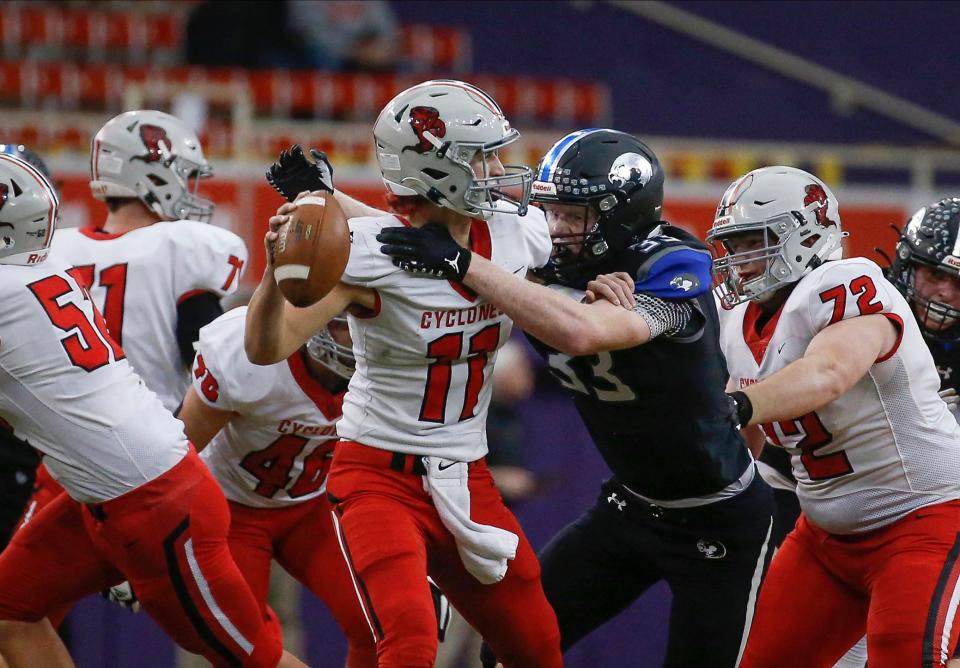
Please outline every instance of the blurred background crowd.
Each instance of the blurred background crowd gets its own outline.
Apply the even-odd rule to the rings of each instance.
[[[108,118],[123,110],[155,107],[179,116],[198,130],[217,176],[204,184],[204,194],[218,203],[213,222],[244,236],[253,256],[244,284],[251,289],[263,270],[261,235],[280,198],[263,180],[263,171],[282,149],[296,142],[329,152],[339,188],[379,206],[384,202],[370,134],[375,115],[395,93],[421,80],[443,75],[464,79],[490,92],[523,136],[507,160],[534,165],[559,136],[579,127],[612,127],[634,133],[655,148],[668,173],[664,218],[701,234],[712,221],[715,205],[728,181],[760,165],[787,164],[813,171],[835,189],[851,252],[884,262],[876,247],[889,253],[896,237],[890,226],[903,224],[914,209],[940,197],[960,193],[960,119],[951,87],[960,74],[960,4],[929,2],[506,2],[320,1],[214,2],[163,0],[92,2],[7,2],[0,4],[0,142],[24,144],[48,161],[63,196],[63,226],[96,225],[99,212],[87,190],[90,137]],[[519,339],[515,348],[501,354],[489,436],[503,489],[536,548],[590,504],[605,469],[567,399],[557,392]],[[90,599],[72,613],[66,632],[79,666],[168,668],[182,659],[150,620]],[[661,664],[670,594],[657,587],[605,628],[580,642],[566,657],[572,668],[609,666]],[[343,665],[344,642],[321,604],[291,584],[278,583],[275,607],[286,620],[290,648],[317,667]],[[443,658],[447,666],[472,665],[456,655],[473,656],[471,641],[455,630]],[[647,636],[631,630],[640,618]]]

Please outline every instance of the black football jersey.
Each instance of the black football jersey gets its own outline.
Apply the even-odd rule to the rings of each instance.
[[[941,390],[951,388],[960,391],[960,343],[934,341],[927,338],[926,342],[935,362],[941,381]]]
[[[636,291],[671,299],[691,299],[697,310],[695,321],[678,335],[663,335],[645,344],[630,349],[573,357],[559,352],[532,338],[533,345],[546,359],[552,374],[573,394],[575,405],[606,463],[622,483],[635,492],[654,499],[669,500],[713,494],[742,476],[751,459],[732,419],[725,388],[728,375],[718,339],[719,323],[710,285],[710,253],[703,244],[684,231],[664,224],[654,235],[638,241],[596,272],[628,271],[636,279]],[[582,298],[584,292],[553,285],[576,299]]]

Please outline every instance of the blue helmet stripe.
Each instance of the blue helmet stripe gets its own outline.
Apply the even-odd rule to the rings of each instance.
[[[556,168],[557,164],[568,146],[577,140],[585,136],[603,130],[599,128],[590,128],[576,131],[569,134],[558,141],[554,145],[548,152],[543,160],[541,170],[538,176],[538,180],[543,181],[550,181]]]

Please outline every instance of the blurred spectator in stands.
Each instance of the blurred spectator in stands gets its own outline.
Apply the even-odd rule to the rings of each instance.
[[[493,375],[493,394],[487,426],[489,452],[487,459],[492,474],[506,504],[510,506],[529,497],[536,491],[537,481],[533,473],[525,467],[524,449],[526,438],[519,406],[533,393],[535,378],[533,365],[523,346],[512,339],[504,345],[499,352]]]
[[[290,35],[287,30],[287,3],[263,1],[231,2],[214,2],[209,0],[195,4],[187,21],[185,58],[189,64],[208,66],[237,66],[252,69],[278,67],[305,67],[309,51],[296,35]]]
[[[307,47],[312,67],[329,70],[381,72],[397,70],[398,52],[398,29],[395,17],[387,2],[383,1],[332,0],[323,2],[312,0],[287,0],[287,34],[296,34]]]

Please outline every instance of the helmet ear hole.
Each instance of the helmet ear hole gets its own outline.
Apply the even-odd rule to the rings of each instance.
[[[155,186],[163,186],[167,184],[167,181],[158,176],[154,174],[148,174],[147,177]]]
[[[445,172],[435,169],[427,167],[421,170],[423,174],[424,174],[436,181],[440,181],[448,178],[449,174]]]

